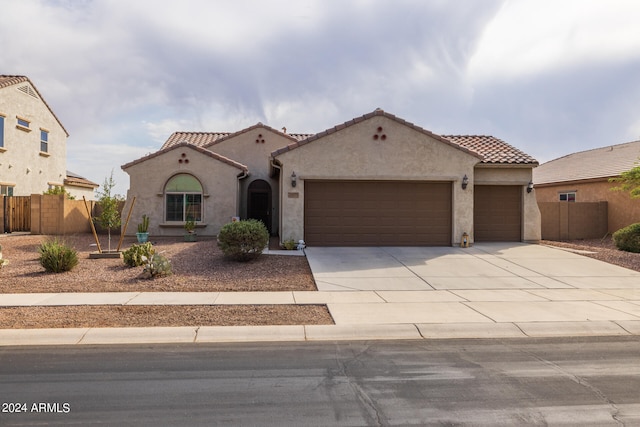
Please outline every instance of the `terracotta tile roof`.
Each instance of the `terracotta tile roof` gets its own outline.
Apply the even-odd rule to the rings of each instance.
[[[638,165],[640,158],[640,141],[634,141],[570,154],[544,163],[534,170],[533,179],[535,185],[595,179],[603,179],[618,176],[623,172],[629,170]]]
[[[201,147],[214,142],[229,135],[229,132],[174,132],[161,147],[161,150],[177,145],[184,142]]]
[[[384,116],[407,126],[440,141],[450,145],[475,156],[481,159],[481,163],[488,164],[531,165],[538,165],[538,162],[532,157],[499,139],[491,136],[438,135],[397,117],[380,109],[376,109],[375,111],[324,131],[298,142],[273,152],[271,157],[273,157],[311,142],[316,139],[330,134],[375,116]]]
[[[63,184],[67,185],[78,186],[91,188],[95,188],[99,187],[99,185],[79,175],[67,170],[66,173],[66,177]]]
[[[168,152],[181,148],[188,147],[197,151],[205,155],[222,162],[228,164],[241,170],[247,173],[248,169],[247,166],[225,157],[206,149],[187,142],[181,142],[153,153],[121,166],[121,169],[125,170],[130,167],[148,160]]]
[[[523,152],[499,139],[492,136],[466,135],[443,135],[442,137],[447,139],[476,153],[482,156],[482,164],[538,165],[537,160]]]
[[[26,76],[6,75],[0,75],[0,88],[3,88],[27,82],[34,88],[39,98],[45,105],[62,128],[67,136],[68,138],[69,134],[61,122],[47,103],[44,98],[40,93],[37,88]]]
[[[444,143],[455,147],[470,154],[480,157],[478,154],[462,146],[420,127],[412,123],[406,121],[392,114],[386,112],[379,108],[372,112],[356,118],[316,134],[277,150],[271,153],[272,158],[281,154],[312,142],[317,139],[331,134],[356,124],[376,116],[383,116],[402,124],[427,135]]]
[[[310,134],[290,134],[279,131],[261,123],[257,123],[257,124],[237,132],[174,132],[164,144],[161,149],[167,148],[182,142],[186,142],[197,146],[206,148],[236,136],[258,128],[264,128],[287,137],[293,141],[296,141],[307,138]]]

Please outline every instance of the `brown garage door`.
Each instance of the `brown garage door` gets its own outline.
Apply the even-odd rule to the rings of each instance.
[[[388,181],[310,181],[305,181],[305,240],[308,245],[315,246],[386,246],[451,245],[451,183]]]
[[[522,186],[501,186],[479,185],[474,187],[474,238],[476,242],[491,241],[521,241],[521,202]]]

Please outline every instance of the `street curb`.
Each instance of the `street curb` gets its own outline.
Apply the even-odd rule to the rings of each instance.
[[[0,346],[101,345],[119,344],[204,343],[347,341],[364,340],[432,340],[455,339],[515,339],[602,336],[640,336],[640,321],[613,322],[608,320],[596,322],[543,322],[476,324],[471,323],[429,324],[333,325],[289,325],[233,326],[167,327],[35,329],[0,329]]]

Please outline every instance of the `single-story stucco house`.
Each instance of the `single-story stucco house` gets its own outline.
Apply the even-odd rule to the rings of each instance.
[[[640,140],[626,143],[603,147],[569,154],[542,164],[534,171],[534,183],[536,196],[539,203],[559,202],[578,203],[585,203],[606,202],[606,232],[611,233],[631,224],[640,222],[640,199],[632,199],[628,192],[616,191],[611,190],[619,184],[610,182],[611,178],[619,177],[622,173],[631,169],[640,164]]]
[[[152,236],[177,236],[183,234],[183,224],[188,218],[197,221],[197,234],[215,236],[224,224],[235,218],[255,218],[264,221],[272,235],[279,236],[281,242],[304,240],[309,246],[459,245],[466,235],[467,241],[538,241],[540,237],[540,216],[532,186],[532,171],[538,164],[535,159],[499,139],[489,136],[447,136],[437,135],[380,109],[316,134],[293,134],[276,130],[260,123],[235,133],[175,132],[158,151],[124,165],[122,169],[131,176],[124,213],[135,199],[132,224],[126,234],[135,234],[135,223],[144,213],[151,218],[150,232]]]

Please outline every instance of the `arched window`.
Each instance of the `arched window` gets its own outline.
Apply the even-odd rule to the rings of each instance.
[[[165,221],[202,221],[202,187],[199,181],[191,175],[187,174],[178,174],[171,178],[167,183],[165,187]]]

